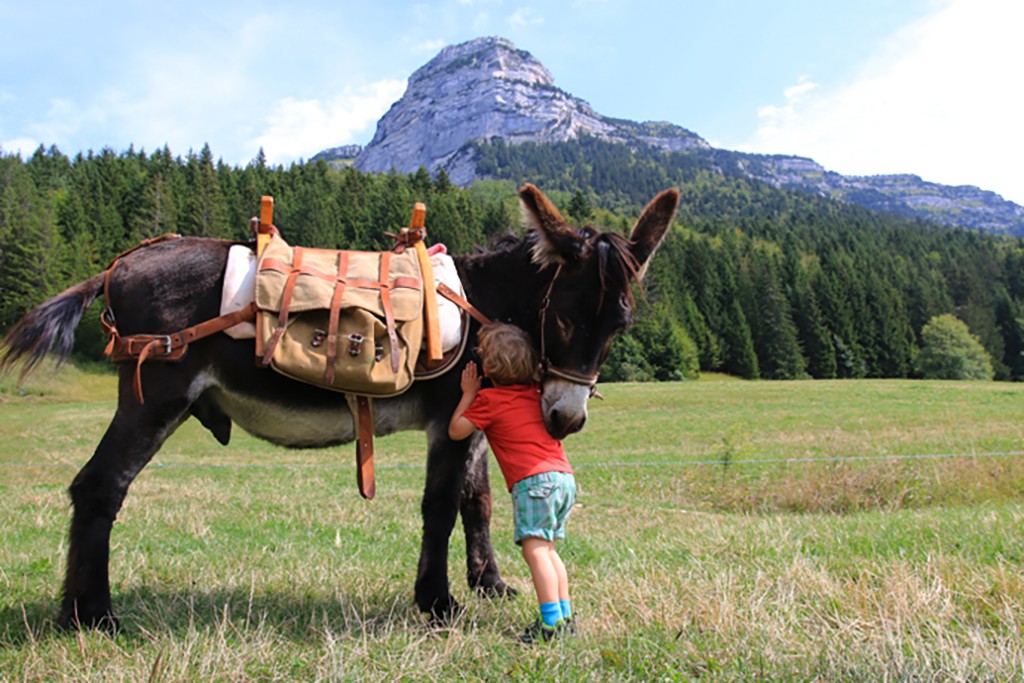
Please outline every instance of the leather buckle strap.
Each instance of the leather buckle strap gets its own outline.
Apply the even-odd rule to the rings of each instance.
[[[558,264],[544,296],[539,313],[540,335],[540,352],[542,368],[542,378],[550,376],[581,386],[588,387],[590,397],[603,398],[597,391],[598,373],[588,374],[556,367],[551,363],[546,351],[546,318],[555,284],[562,271],[562,265]]]
[[[590,397],[597,398],[603,400],[603,396],[597,391],[598,374],[586,374],[559,368],[550,364],[545,360],[542,364],[542,376],[550,376],[567,381],[576,385],[588,387]]]
[[[147,360],[176,361],[184,357],[188,349],[188,344],[225,330],[242,322],[250,322],[255,319],[256,307],[254,302],[247,307],[203,322],[172,334],[141,334],[122,337],[112,323],[105,312],[103,320],[111,339],[104,353],[116,363],[136,359],[136,367],[133,382],[133,393],[139,404],[144,404],[141,377],[142,364]]]
[[[391,366],[392,372],[397,374],[399,370],[398,343],[394,313],[391,301],[391,287],[388,281],[388,276],[390,268],[391,252],[382,252],[380,262],[379,286],[382,306],[384,310],[387,330],[391,347]]]
[[[275,258],[267,257],[260,262],[259,271],[265,271],[272,270],[286,275],[292,272],[292,266]],[[298,268],[299,275],[312,276],[332,283],[337,280],[337,274],[324,272],[311,266],[304,264]],[[421,289],[421,279],[409,276],[400,276],[388,283],[393,288]],[[380,285],[379,280],[363,280],[346,277],[346,286],[369,289],[377,289]]]
[[[442,282],[437,284],[437,292],[467,312],[482,325],[490,324],[491,320],[481,312],[467,300],[457,293],[446,284]]]
[[[345,278],[348,270],[349,252],[345,251],[338,251],[338,271],[329,311],[329,330],[327,335],[325,380],[327,384],[333,385],[335,377],[335,366],[338,329],[340,321],[340,312],[343,294],[346,287],[346,282]]]
[[[353,425],[356,441],[356,452],[357,482],[360,494],[363,498],[368,500],[374,498],[375,494],[374,452],[373,443],[374,422],[372,401],[370,397],[360,395],[346,394],[346,400],[353,418]]]
[[[281,305],[278,314],[278,326],[267,343],[262,362],[264,366],[268,365],[286,329],[288,320],[291,301],[297,278],[301,271],[302,255],[303,251],[302,247],[294,247],[293,254],[293,262],[282,295]]]

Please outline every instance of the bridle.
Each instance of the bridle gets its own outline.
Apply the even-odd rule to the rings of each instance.
[[[547,355],[546,346],[546,315],[551,302],[551,296],[563,265],[559,264],[545,293],[539,311],[540,339],[541,380],[552,377],[566,381],[579,386],[587,387],[589,391],[589,397],[603,398],[596,388],[599,375],[596,371],[591,374],[583,373],[555,366]],[[491,324],[491,320],[465,298],[460,295],[445,284],[438,284],[437,292],[462,308],[482,325]]]
[[[555,284],[562,270],[562,263],[557,267],[541,303],[539,311],[540,337],[541,379],[552,377],[566,381],[579,386],[588,387],[590,397],[602,398],[596,387],[598,381],[599,373],[587,374],[555,366],[550,360],[546,351],[546,315],[551,302],[551,298]]]

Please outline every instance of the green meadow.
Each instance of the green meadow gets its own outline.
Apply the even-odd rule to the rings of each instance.
[[[118,635],[60,632],[55,625],[70,513],[65,488],[96,446],[114,410],[114,376],[67,368],[58,374],[42,372],[21,389],[8,377],[0,389],[0,681],[1014,681],[1024,673],[1024,384],[894,381],[723,381],[602,385],[585,431],[565,441],[581,490],[561,552],[569,569],[579,632],[547,646],[526,647],[514,641],[535,610],[527,570],[511,540],[511,510],[496,467],[492,468],[494,546],[504,577],[522,593],[516,600],[479,599],[466,585],[461,525],[453,533],[449,575],[453,592],[466,609],[450,626],[431,625],[411,599],[419,548],[424,436],[413,431],[377,440],[377,499],[364,502],[355,490],[354,447],[300,452],[275,448],[236,430],[229,448],[222,447],[194,420],[183,425],[136,480],[113,531],[110,566],[114,605],[124,627]]]

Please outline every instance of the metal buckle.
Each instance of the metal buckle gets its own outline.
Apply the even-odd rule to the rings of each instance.
[[[362,345],[364,341],[363,335],[356,333],[351,333],[348,337],[350,344],[348,352],[352,356],[360,356]]]
[[[164,350],[163,355],[170,355],[172,352],[172,341],[170,335],[162,335],[162,340],[164,344]]]

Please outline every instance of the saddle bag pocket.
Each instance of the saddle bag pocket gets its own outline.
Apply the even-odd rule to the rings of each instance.
[[[411,250],[403,253],[339,251],[291,247],[275,236],[263,252],[257,273],[256,302],[260,314],[258,334],[263,341],[264,355],[258,360],[287,376],[329,389],[379,397],[400,394],[411,386],[423,336],[422,289],[418,260]]]

